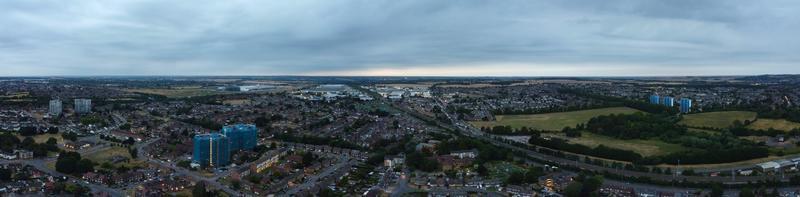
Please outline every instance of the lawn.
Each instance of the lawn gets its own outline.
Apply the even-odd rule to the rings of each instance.
[[[712,112],[693,114],[685,115],[679,123],[680,124],[693,127],[720,128],[718,129],[727,128],[732,126],[735,120],[739,120],[743,122],[746,120],[754,120],[757,114],[755,112],[741,111],[725,111],[723,112]]]
[[[800,128],[800,123],[793,122],[783,119],[759,119],[749,125],[748,126],[749,129],[760,130],[767,130],[771,128],[778,130],[785,131],[790,131],[797,128]]]
[[[518,128],[525,127],[543,130],[558,131],[568,126],[573,127],[578,124],[588,122],[588,120],[596,116],[614,114],[631,114],[639,111],[635,109],[624,107],[614,107],[612,108],[606,108],[587,110],[541,114],[519,115],[500,115],[496,116],[496,121],[474,121],[470,123],[477,127],[491,127],[500,125],[505,126],[510,126],[514,128]]]
[[[657,140],[646,140],[640,139],[626,140],[618,139],[606,136],[595,134],[588,132],[583,132],[581,137],[573,138],[567,138],[560,134],[555,134],[560,138],[567,139],[569,143],[584,145],[590,147],[596,147],[600,145],[625,150],[630,150],[640,154],[645,157],[648,156],[663,155],[688,149],[678,144],[672,144]]]

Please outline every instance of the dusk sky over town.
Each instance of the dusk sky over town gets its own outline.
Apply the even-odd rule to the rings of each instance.
[[[448,76],[618,76],[800,74],[800,38],[800,0],[749,1],[745,0],[703,1],[678,0],[668,1],[633,0],[591,1],[482,1],[376,0],[354,1],[244,1],[58,1],[0,0],[0,76],[79,75],[349,75]]]

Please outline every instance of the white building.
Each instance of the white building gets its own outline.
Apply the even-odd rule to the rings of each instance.
[[[49,101],[49,114],[53,116],[59,116],[62,112],[62,104],[61,100],[57,99],[56,99]]]
[[[76,113],[87,113],[91,112],[91,99],[75,99],[74,103],[75,101],[74,109]]]

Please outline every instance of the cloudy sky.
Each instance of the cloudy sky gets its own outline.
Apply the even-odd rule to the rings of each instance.
[[[426,0],[320,0],[258,1],[236,0],[201,0],[181,1],[145,0],[127,1],[1,0],[0,5],[0,75],[324,75],[485,76],[607,76],[656,75],[731,75],[800,73],[800,1],[794,0],[602,0],[518,0],[490,1],[468,0],[448,1]]]

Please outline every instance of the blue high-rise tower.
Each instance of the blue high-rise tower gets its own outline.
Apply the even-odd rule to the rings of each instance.
[[[665,106],[669,107],[673,107],[674,105],[675,99],[672,97],[668,96],[664,96],[663,99],[662,105],[663,104]]]
[[[251,124],[238,124],[231,126],[226,126],[222,128],[221,133],[229,138],[230,142],[230,151],[247,150],[252,150],[257,144],[257,135],[258,129],[255,125]]]
[[[230,159],[230,149],[229,147],[230,143],[227,137],[218,133],[211,133],[209,134],[203,134],[195,135],[193,139],[193,147],[192,162],[200,165],[204,167],[209,166],[216,167],[229,165]]]
[[[692,104],[692,100],[688,98],[681,98],[680,101],[680,109],[681,113],[689,113],[691,110]]]
[[[660,104],[661,99],[660,98],[658,95],[651,95],[650,98],[650,103],[653,104]]]

